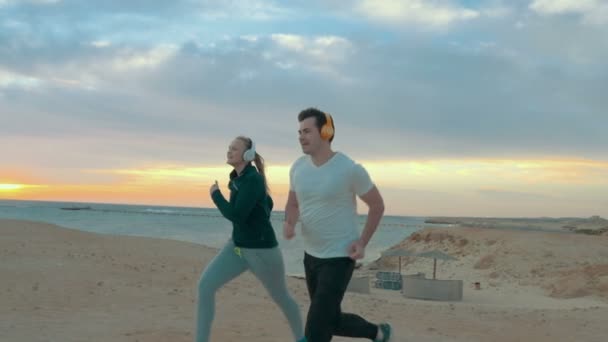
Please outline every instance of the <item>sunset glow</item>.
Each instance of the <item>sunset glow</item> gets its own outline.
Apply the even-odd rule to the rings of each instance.
[[[425,209],[422,204],[449,202],[449,210],[465,212],[474,203],[504,207],[510,199],[529,206],[550,203],[556,208],[560,208],[560,203],[570,203],[570,198],[576,197],[580,203],[596,203],[608,189],[608,163],[573,159],[554,160],[548,159],[528,160],[474,159],[460,160],[362,161],[372,178],[386,198],[387,212],[391,214],[410,215],[420,215],[435,214],[432,209]],[[228,194],[227,184],[230,167],[226,165],[199,167],[181,167],[174,165],[168,167],[157,167],[137,169],[102,170],[85,171],[102,176],[109,174],[117,177],[115,182],[82,184],[57,183],[50,179],[45,186],[33,186],[9,183],[0,184],[0,197],[6,198],[119,203],[194,206],[209,207],[213,206],[208,193],[209,186],[217,179],[224,194]],[[277,210],[282,210],[289,188],[289,165],[277,165],[267,167],[266,173]],[[590,206],[590,211],[598,209],[601,202],[595,207]]]
[[[25,187],[21,184],[0,184],[0,191],[13,191],[18,190],[23,188]]]

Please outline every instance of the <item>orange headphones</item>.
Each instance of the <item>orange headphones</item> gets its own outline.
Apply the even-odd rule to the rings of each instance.
[[[324,140],[330,140],[334,135],[334,129],[333,120],[330,114],[326,113],[324,113],[326,118],[326,122],[322,127],[320,133],[321,138]]]

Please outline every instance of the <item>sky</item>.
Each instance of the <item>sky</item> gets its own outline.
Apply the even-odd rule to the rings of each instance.
[[[205,0],[146,1],[0,0],[0,199],[71,201],[212,207],[208,187],[217,179],[225,194],[230,167],[224,163],[227,146],[236,135],[249,135],[266,161],[270,186],[278,211],[283,209],[288,188],[289,165],[302,154],[297,139],[297,113],[311,106],[333,114],[337,133],[332,146],[366,167],[385,200],[386,214],[413,216],[578,217],[608,214],[608,0],[329,0],[325,1]]]

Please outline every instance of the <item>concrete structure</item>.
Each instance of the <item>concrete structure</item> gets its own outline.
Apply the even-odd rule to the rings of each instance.
[[[463,280],[449,280],[427,279],[423,277],[413,276],[402,276],[402,293],[404,297],[419,299],[450,301],[461,301],[463,297]]]
[[[355,277],[353,276],[350,281],[347,288],[347,291],[352,292],[365,294],[369,294],[370,292],[370,280],[368,276],[359,277]]]

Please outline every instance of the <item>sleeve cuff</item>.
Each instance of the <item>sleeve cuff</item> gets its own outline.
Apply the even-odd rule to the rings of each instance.
[[[213,201],[217,204],[222,198],[223,200],[223,196],[220,190],[218,189],[214,191],[211,196]]]

